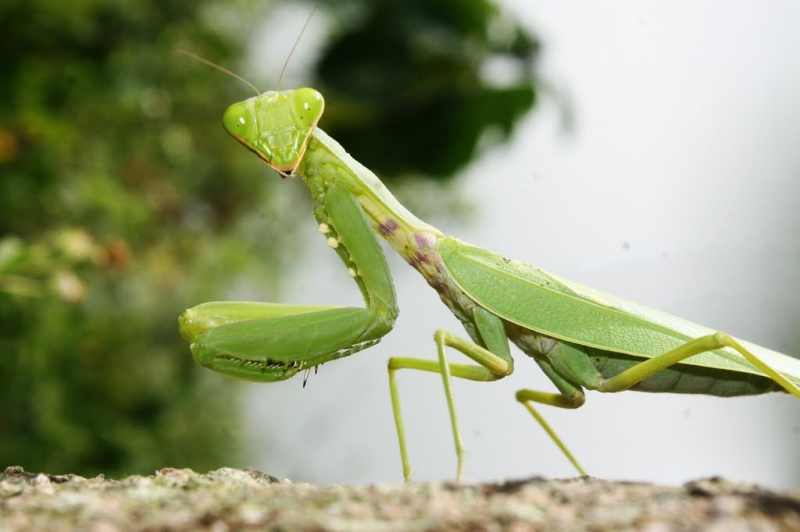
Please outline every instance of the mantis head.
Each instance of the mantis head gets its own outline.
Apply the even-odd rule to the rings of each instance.
[[[310,88],[302,88],[297,90],[271,91],[232,105],[224,112],[223,125],[228,133],[264,160],[284,177],[293,176],[303,156],[309,139],[324,110],[324,99],[318,91]]]

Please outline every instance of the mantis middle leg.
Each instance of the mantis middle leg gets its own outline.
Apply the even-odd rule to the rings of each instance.
[[[463,472],[464,448],[456,415],[451,383],[452,376],[475,381],[491,381],[500,379],[513,373],[513,364],[503,323],[497,316],[477,307],[473,317],[480,338],[486,347],[444,330],[437,330],[434,337],[437,348],[438,360],[401,357],[393,357],[389,359],[388,370],[392,405],[398,436],[404,477],[406,481],[410,480],[411,472],[395,374],[398,369],[412,369],[437,373],[441,374],[451,422],[457,457],[457,479],[460,480]],[[447,358],[446,347],[452,347],[472,359],[476,364],[450,363]]]

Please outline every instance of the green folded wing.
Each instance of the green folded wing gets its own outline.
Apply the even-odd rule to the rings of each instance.
[[[712,334],[717,331],[689,321],[565,279],[529,265],[465,243],[453,238],[446,238],[439,242],[437,249],[447,271],[459,288],[477,303],[506,320],[552,337],[604,350],[649,358],[664,353],[698,337]],[[763,375],[762,371],[728,348],[693,356],[682,363],[687,364]],[[800,384],[800,361],[757,345],[742,341],[743,346],[776,370]]]

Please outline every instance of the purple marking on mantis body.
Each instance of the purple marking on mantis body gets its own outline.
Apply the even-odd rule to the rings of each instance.
[[[414,236],[415,243],[418,248],[416,254],[419,261],[426,264],[430,264],[430,255],[434,245],[434,241],[429,233],[425,232],[423,233],[415,233]]]
[[[442,294],[447,293],[450,287],[447,284],[440,276],[437,276],[432,278],[428,279],[428,283],[437,293]]]
[[[393,234],[399,227],[397,223],[394,219],[387,219],[384,223],[380,224],[378,230],[382,236],[389,236]]]
[[[417,250],[412,253],[406,257],[406,262],[414,268],[421,271],[421,269],[430,264],[430,259],[421,250]]]
[[[403,254],[408,264],[420,271],[431,268],[436,257],[435,250],[435,246],[436,240],[435,236],[428,232],[417,232],[413,234],[413,245],[407,245]]]

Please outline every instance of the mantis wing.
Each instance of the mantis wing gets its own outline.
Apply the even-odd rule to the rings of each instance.
[[[437,249],[448,272],[460,289],[478,304],[510,322],[558,339],[604,350],[646,358],[651,358],[676,348],[695,338],[712,334],[717,331],[652,308],[573,282],[532,266],[462,242],[453,237],[440,241]],[[765,374],[733,350],[727,348],[696,355],[680,363],[762,375]],[[768,365],[800,385],[800,361],[745,341],[741,344]]]

